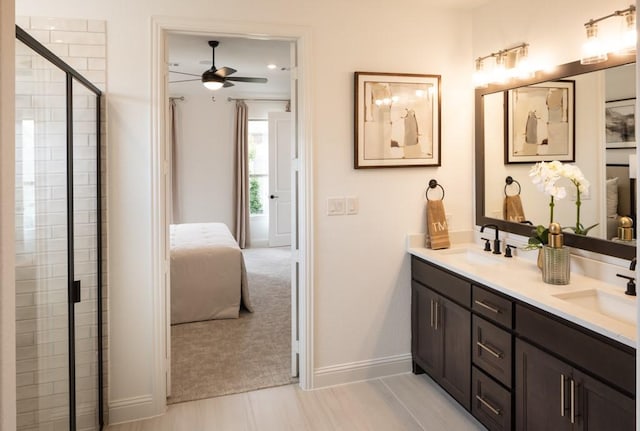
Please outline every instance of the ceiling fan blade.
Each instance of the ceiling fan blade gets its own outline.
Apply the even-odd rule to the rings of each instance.
[[[226,67],[224,67],[217,70],[216,70],[215,74],[223,78],[225,78],[230,75],[236,72],[236,70],[232,68]]]
[[[246,77],[229,77],[225,80],[240,82],[257,83],[266,83],[268,82],[267,78]]]
[[[202,80],[198,78],[199,79],[191,79],[183,80],[173,81],[169,81],[170,85],[172,83],[191,82],[200,81]]]
[[[223,89],[224,88],[230,87],[235,85],[234,84],[230,82],[226,81],[225,81],[223,85]]]
[[[173,73],[178,74],[192,76],[198,77],[201,75],[196,74],[181,72],[177,71],[169,70],[169,73]]]

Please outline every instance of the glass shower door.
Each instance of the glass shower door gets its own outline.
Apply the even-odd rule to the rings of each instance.
[[[69,240],[67,194],[68,179],[67,170],[66,94],[65,73],[21,42],[16,42],[16,304],[17,415],[18,430],[68,430],[70,426],[69,375],[69,313],[68,300]]]
[[[21,431],[100,430],[103,422],[102,335],[101,243],[100,144],[100,90],[22,30],[16,28],[16,242],[17,429]]]
[[[96,95],[74,79],[72,83],[73,153],[73,203],[74,281],[79,289],[79,294],[75,299],[75,385],[77,430],[99,430],[98,415],[99,401],[98,396],[101,383],[98,364],[101,360],[99,341],[101,334],[98,330],[98,311],[101,307],[98,298],[98,266],[99,254],[98,227],[99,223],[98,212],[98,144],[97,99]]]

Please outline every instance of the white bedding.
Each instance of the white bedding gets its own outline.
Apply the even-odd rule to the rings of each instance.
[[[253,311],[250,302],[245,264],[241,250],[224,223],[191,223],[170,226],[171,292],[171,323],[173,324],[214,319],[237,318],[241,302],[249,311]]]

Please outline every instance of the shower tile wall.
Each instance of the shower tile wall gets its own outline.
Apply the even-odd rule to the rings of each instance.
[[[18,42],[17,46],[16,109],[16,156],[17,160],[16,197],[16,252],[17,401],[19,430],[49,430],[68,429],[68,385],[66,265],[66,192],[65,75],[51,67],[49,63]],[[97,334],[95,315],[97,307],[95,289],[96,240],[95,145],[95,99],[80,85],[74,84],[74,127],[75,261],[76,279],[81,278],[83,284],[82,303],[76,305],[76,379],[78,430],[95,430],[97,398],[97,357],[95,353],[95,338]],[[17,17],[17,24],[102,90],[106,82],[106,25],[105,21],[32,17]],[[103,228],[103,320],[105,375],[107,368],[107,257],[106,179],[103,174],[102,206]],[[102,171],[106,172],[106,138],[102,135]]]

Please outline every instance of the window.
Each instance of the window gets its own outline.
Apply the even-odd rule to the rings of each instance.
[[[269,161],[268,140],[268,120],[248,120],[249,167],[249,197],[250,215],[261,215],[268,214],[268,193],[269,189],[268,178]]]

